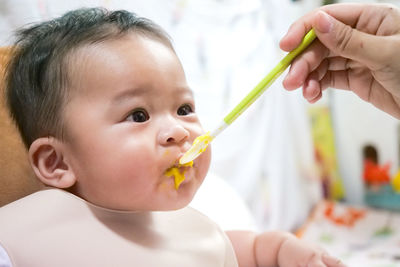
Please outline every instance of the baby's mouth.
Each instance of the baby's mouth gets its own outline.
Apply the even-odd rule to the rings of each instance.
[[[185,179],[185,172],[190,168],[193,166],[193,161],[190,162],[185,164],[176,164],[173,166],[167,169],[164,174],[167,176],[174,176],[175,189],[178,190],[180,185]]]

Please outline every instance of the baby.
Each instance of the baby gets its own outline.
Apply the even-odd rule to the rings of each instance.
[[[126,11],[111,11],[96,8],[71,11],[60,18],[38,24],[19,31],[14,53],[7,70],[6,87],[8,105],[27,148],[31,165],[37,177],[47,188],[3,207],[0,211],[0,243],[5,252],[3,257],[8,266],[193,266],[311,266],[344,266],[320,249],[309,246],[288,233],[276,232],[255,233],[244,231],[233,231],[226,234],[205,216],[187,206],[197,191],[208,171],[211,155],[209,148],[189,166],[180,166],[177,161],[189,148],[194,139],[204,133],[197,116],[192,92],[187,84],[183,69],[166,33],[151,21]],[[185,178],[179,185],[175,185],[175,179],[167,173],[172,167],[185,174]]]

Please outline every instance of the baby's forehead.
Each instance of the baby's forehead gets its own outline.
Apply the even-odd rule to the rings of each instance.
[[[119,35],[113,36],[99,40],[94,42],[82,43],[71,47],[70,52],[67,53],[68,56],[81,56],[89,52],[98,52],[99,50],[110,49],[114,49],[119,46],[126,44],[140,43],[140,41],[145,40],[156,43],[160,44],[169,49],[173,53],[175,54],[175,50],[170,43],[164,40],[141,32],[130,31]]]
[[[108,82],[109,85],[117,87],[123,81],[145,87],[149,80],[160,79],[159,73],[160,69],[162,73],[168,72],[170,77],[177,76],[179,81],[185,81],[184,87],[191,91],[186,84],[186,79],[180,79],[184,76],[184,72],[175,51],[171,47],[156,39],[151,38],[133,33],[116,38],[83,45],[71,51],[65,60],[68,77],[68,87],[73,88],[79,88],[79,93],[85,92],[85,88],[96,88],[96,86],[82,86],[85,85],[102,85]],[[155,73],[149,79],[149,73]]]
[[[107,69],[110,61],[116,51],[116,46],[120,45],[124,43],[132,42],[132,38],[129,39],[120,37],[122,38],[116,38],[104,40],[100,42],[90,43],[81,45],[74,48],[68,53],[66,55],[63,61],[67,77],[67,83],[69,88],[78,88],[81,83],[89,74],[98,71],[100,67]],[[101,80],[105,77],[99,76],[98,79]],[[136,62],[132,62],[132,68]]]
[[[176,57],[176,53],[171,45],[160,39],[155,38],[142,34],[134,32],[129,32],[131,33],[126,33],[120,36],[102,40],[102,41],[84,44],[82,44],[76,47],[71,49],[66,55],[64,61],[66,66],[71,74],[81,74],[82,70],[82,67],[85,67],[89,61],[95,61],[98,65],[103,64],[107,65],[108,61],[106,55],[110,57],[115,56],[116,52],[120,47],[128,45],[133,45],[134,48],[136,43],[142,50],[144,46],[140,45],[140,40],[148,40],[152,42],[157,43],[165,47]],[[138,61],[132,61],[131,64],[142,64],[142,62]],[[149,47],[146,49],[151,50],[151,48]]]

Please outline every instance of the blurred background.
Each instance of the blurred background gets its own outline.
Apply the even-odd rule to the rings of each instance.
[[[305,222],[315,205],[325,199],[339,200],[350,204],[363,205],[365,201],[365,170],[366,148],[373,150],[376,165],[386,165],[386,173],[393,181],[399,168],[399,121],[363,102],[350,92],[326,90],[321,101],[311,106],[302,99],[301,90],[286,92],[281,85],[282,76],[255,104],[212,143],[213,157],[210,176],[221,177],[243,201],[245,207],[254,219],[251,226],[259,230],[276,229],[295,230]],[[59,1],[49,0],[0,0],[0,46],[11,45],[13,31],[26,24],[56,17],[69,10],[85,6],[101,6],[111,9],[126,9],[153,20],[164,28],[171,36],[178,55],[182,61],[189,84],[195,93],[197,110],[205,130],[212,130],[222,119],[270,70],[285,54],[279,48],[278,43],[294,20],[315,8],[334,1],[306,0],[135,0]],[[212,193],[230,203],[227,192],[220,190]],[[400,1],[389,1],[393,4],[400,5]],[[357,1],[364,3],[381,1]],[[203,192],[207,196],[211,192]],[[220,209],[217,213],[224,214]]]

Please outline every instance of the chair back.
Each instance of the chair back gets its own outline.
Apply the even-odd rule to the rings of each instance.
[[[11,48],[7,47],[0,47],[0,206],[4,205],[36,191],[40,189],[42,185],[35,176],[33,171],[29,163],[26,149],[15,125],[11,119],[8,111],[6,107],[4,89],[4,73],[6,65],[11,53]]]

